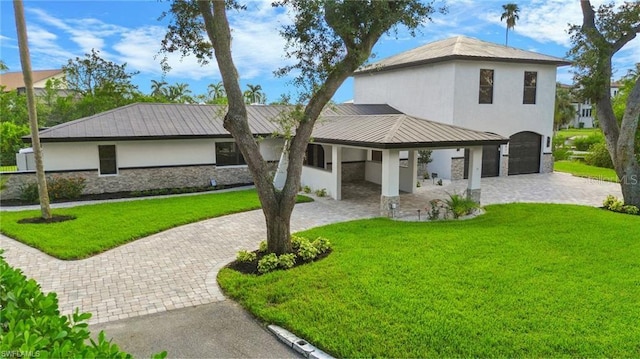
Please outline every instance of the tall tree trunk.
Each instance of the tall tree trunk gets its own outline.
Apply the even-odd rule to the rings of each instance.
[[[44,168],[42,150],[39,138],[39,128],[37,118],[36,106],[32,75],[30,56],[28,45],[27,32],[22,0],[15,0],[13,1],[21,64],[26,90],[29,119],[32,142],[36,166],[36,171],[41,211],[42,218],[48,219],[52,218]]]

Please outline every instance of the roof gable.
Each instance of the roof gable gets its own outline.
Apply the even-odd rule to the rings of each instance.
[[[552,64],[559,66],[567,65],[571,63],[560,58],[514,48],[462,36],[458,36],[426,44],[422,46],[390,57],[369,65],[367,65],[356,71],[356,74],[382,71],[431,63],[453,60],[481,60],[505,62],[536,63]]]

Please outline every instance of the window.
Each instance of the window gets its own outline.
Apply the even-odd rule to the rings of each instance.
[[[325,169],[325,163],[324,150],[322,146],[317,144],[308,144],[306,154],[304,161],[304,165]]]
[[[116,151],[116,145],[98,145],[99,163],[99,171],[100,175],[113,175],[117,174]]]
[[[372,158],[371,160],[375,162],[382,162],[382,151],[372,150],[371,155],[372,153]]]
[[[536,104],[536,98],[537,76],[537,72],[533,72],[525,71],[524,76],[524,87],[523,100],[523,104]]]
[[[216,156],[216,166],[242,165],[246,165],[246,161],[239,150],[235,142],[216,142],[215,146]]]
[[[494,74],[494,70],[486,69],[481,69],[480,72],[479,98],[479,104],[493,104],[493,92]]]
[[[592,109],[588,108],[588,109],[583,108],[582,111],[582,117],[591,117],[592,113]]]

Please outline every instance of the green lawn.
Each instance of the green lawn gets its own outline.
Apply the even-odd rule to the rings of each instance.
[[[640,217],[581,206],[541,204],[488,205],[486,214],[472,220],[428,223],[397,222],[385,219],[362,220],[326,226],[303,232],[308,237],[323,236],[333,242],[334,252],[324,260],[285,271],[277,271],[261,276],[243,275],[226,268],[219,273],[218,280],[224,291],[264,321],[285,327],[336,357],[637,357],[640,353],[640,240]]]
[[[554,162],[554,171],[570,173],[575,176],[607,181],[612,182],[618,182],[618,177],[613,169],[591,166],[578,161],[573,161],[563,160]]]
[[[17,166],[0,166],[0,172],[13,172],[17,171]]]
[[[260,204],[255,190],[239,191],[188,196],[106,203],[53,210],[54,215],[67,215],[76,216],[74,220],[59,223],[43,224],[17,224],[20,219],[40,216],[40,211],[1,212],[0,217],[0,232],[51,255],[61,259],[80,259],[105,251],[131,241],[178,226],[228,214],[260,208]],[[299,196],[297,201],[302,202],[312,201],[309,197]]]
[[[601,129],[597,128],[592,128],[580,129],[573,128],[569,129],[559,130],[557,134],[565,138],[567,138],[577,136],[588,136],[594,134],[601,133]]]

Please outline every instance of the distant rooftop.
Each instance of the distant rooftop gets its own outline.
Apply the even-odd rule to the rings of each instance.
[[[5,91],[11,91],[16,89],[25,87],[23,75],[22,70],[17,72],[8,72],[0,74],[0,86],[5,86]],[[60,74],[64,71],[61,69],[54,69],[50,70],[38,70],[32,71],[32,76],[34,84],[35,83],[52,77]]]
[[[355,72],[358,74],[395,69],[452,60],[483,60],[503,62],[535,63],[552,64],[559,66],[570,65],[570,62],[564,59],[488,42],[463,36],[458,36],[430,43],[425,45],[390,57],[363,67]]]

